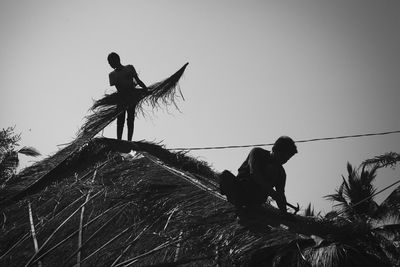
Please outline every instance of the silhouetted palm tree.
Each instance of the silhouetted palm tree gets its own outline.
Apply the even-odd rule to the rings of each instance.
[[[376,172],[379,167],[377,164],[368,169],[367,165],[362,165],[361,170],[359,171],[353,167],[349,162],[347,165],[347,179],[342,175],[343,182],[337,190],[335,194],[328,195],[325,197],[338,203],[334,206],[339,206],[339,213],[344,214],[350,219],[357,217],[373,217],[377,211],[378,205],[373,199],[373,196],[376,190],[372,183],[376,177]]]
[[[375,214],[374,219],[372,223],[376,226],[388,228],[388,227],[388,225],[392,225],[389,228],[393,228],[393,225],[400,225],[400,185],[379,205],[378,210]],[[365,161],[363,163],[364,166],[370,166],[374,165],[379,167],[377,168],[391,167],[393,168],[400,160],[400,154],[393,152],[389,152],[384,154]],[[400,233],[400,226],[398,226],[399,231]],[[399,180],[395,184],[400,182]]]
[[[379,205],[372,199],[376,194],[376,188],[371,184],[375,178],[377,170],[384,167],[396,165],[400,160],[399,154],[391,152],[377,157],[364,161],[360,168],[360,172],[352,167],[350,163],[347,166],[348,175],[347,180],[343,177],[343,181],[341,185],[334,194],[325,197],[337,202],[336,206],[340,207],[339,211],[334,211],[326,215],[326,217],[335,220],[340,220],[340,215],[344,216],[346,220],[350,220],[353,223],[364,223],[370,230],[372,235],[376,238],[377,246],[388,255],[393,251],[396,252],[389,257],[391,262],[397,266],[400,262],[397,256],[399,252],[400,242],[400,185]],[[393,247],[389,249],[389,244]]]
[[[20,135],[14,133],[14,127],[9,127],[6,129],[2,129],[0,132],[0,182],[1,184],[8,181],[15,173],[17,168],[19,165],[19,158],[18,154],[22,154],[35,157],[41,155],[36,148],[30,147],[25,146],[17,150],[16,148],[20,139]]]

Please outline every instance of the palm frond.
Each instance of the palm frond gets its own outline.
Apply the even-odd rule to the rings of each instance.
[[[178,71],[168,78],[162,81],[149,86],[150,94],[143,99],[143,101],[149,103],[153,108],[160,107],[161,104],[166,105],[174,104],[177,108],[176,102],[177,92],[183,99],[183,96],[178,85],[178,82],[183,74],[188,64],[189,63],[185,63]]]
[[[148,104],[153,108],[161,107],[163,105],[168,105],[172,104],[177,107],[176,100],[178,91],[182,95],[178,85],[178,83],[184,72],[188,64],[187,62],[185,65],[172,75],[164,80],[148,86],[150,94],[142,93],[142,90],[135,90],[138,92],[133,92],[130,94],[122,96],[116,92],[106,95],[102,98],[94,102],[93,106],[91,108],[92,114],[86,117],[86,121],[80,131],[79,136],[85,136],[87,132],[98,131],[102,128],[104,124],[108,124],[117,117],[120,112],[124,112],[129,106],[135,106],[135,115],[144,114],[144,105]],[[117,108],[117,103],[122,107],[119,111]]]
[[[390,167],[394,167],[400,160],[400,154],[398,153],[393,152],[389,152],[382,155],[378,156],[377,156],[371,159],[366,160],[361,164],[366,166],[371,165],[375,166],[374,165],[378,166],[378,168]]]
[[[304,216],[309,217],[314,217],[315,215],[314,209],[311,205],[311,204],[310,202],[304,212]]]
[[[2,159],[1,163],[2,167],[13,169],[14,169],[18,166],[19,162],[19,160],[18,155],[16,151],[7,151],[9,152],[5,153]]]
[[[36,148],[32,147],[24,146],[24,147],[18,150],[18,154],[19,153],[29,156],[36,157],[41,155],[39,151]]]
[[[348,185],[344,177],[342,176],[343,181],[339,188],[335,190],[337,192],[336,193],[324,196],[327,200],[330,200],[338,203],[333,205],[335,206],[333,207],[339,207],[339,212],[342,213],[347,213],[350,209],[349,204],[347,199],[348,199],[347,195],[344,194],[344,191],[349,189]]]
[[[324,198],[326,198],[328,200],[335,201],[339,203],[334,205],[336,206],[340,206],[347,207],[348,205],[347,201],[346,200],[343,196],[342,194],[336,193],[337,194],[332,194],[324,196]]]
[[[342,184],[340,188],[341,193],[345,198],[349,199],[350,197],[351,188],[351,184],[348,183],[343,175],[342,176]]]
[[[361,165],[362,167],[360,175],[360,179],[362,180],[363,184],[369,185],[373,184],[371,183],[375,180],[377,173],[377,169],[378,171],[379,167],[378,165],[374,165],[368,170],[366,170],[366,166],[368,165]]]
[[[21,135],[19,134],[14,134],[15,126],[13,127],[9,127],[5,129],[0,130],[0,148],[3,148],[5,152],[6,151],[13,150],[13,148],[17,145],[21,138]]]
[[[346,267],[359,266],[371,266],[369,267],[377,266],[381,266],[382,263],[376,255],[370,254],[366,251],[358,250],[351,246],[342,244],[332,243],[328,245],[319,246],[306,249],[304,253],[309,262],[313,262],[313,266],[327,266],[331,267],[338,266]]]
[[[391,221],[392,223],[396,223],[400,222],[400,186],[399,186],[382,202],[378,208],[377,212],[376,217],[379,218],[384,221]]]

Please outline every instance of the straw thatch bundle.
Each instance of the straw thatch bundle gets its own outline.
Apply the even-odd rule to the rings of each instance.
[[[30,266],[40,264],[47,266],[175,266],[186,264],[188,266],[396,266],[399,262],[397,251],[386,229],[374,229],[362,223],[349,224],[341,220],[328,220],[281,214],[277,209],[267,206],[259,210],[235,210],[218,192],[216,173],[205,163],[190,157],[185,153],[172,153],[159,145],[143,142],[130,142],[100,138],[94,139],[72,154],[68,160],[60,164],[53,180],[57,181],[39,192],[2,209],[3,219],[0,234],[0,266]],[[38,244],[35,249],[33,239]],[[31,172],[39,167],[33,166]]]
[[[124,106],[125,110],[131,106],[135,106],[135,112],[136,116],[144,113],[144,108],[145,104],[149,105],[153,108],[159,108],[163,106],[167,106],[173,104],[176,108],[176,98],[182,95],[178,85],[178,82],[182,76],[188,64],[188,62],[175,73],[163,81],[148,86],[149,93],[141,93],[142,90],[137,90],[128,95],[122,95],[116,92],[105,95],[102,99],[96,100],[91,108],[92,114],[86,117],[86,121],[79,131],[78,137],[81,138],[93,137],[92,133],[97,133],[103,129],[107,125],[116,118],[121,111],[117,109],[117,104]]]

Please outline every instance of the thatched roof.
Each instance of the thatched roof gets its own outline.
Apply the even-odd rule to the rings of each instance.
[[[399,263],[398,250],[385,236],[381,228],[379,232],[362,223],[350,224],[341,219],[329,220],[282,214],[270,205],[258,210],[235,210],[218,191],[217,174],[206,163],[193,158],[184,153],[172,153],[161,146],[146,142],[131,142],[102,138],[97,138],[84,145],[54,169],[49,170],[58,153],[26,169],[3,189],[1,196],[21,196],[13,201],[4,202],[1,211],[3,218],[0,234],[0,266],[28,266],[40,263],[46,266],[73,266],[77,264],[84,266],[175,266],[183,264],[190,266],[394,266]],[[24,192],[25,179],[34,179],[39,172],[46,172],[50,182],[37,185],[34,189]],[[31,211],[34,227],[30,226],[29,211]],[[35,248],[32,236],[36,236],[37,244]],[[30,232],[34,228],[35,235]]]

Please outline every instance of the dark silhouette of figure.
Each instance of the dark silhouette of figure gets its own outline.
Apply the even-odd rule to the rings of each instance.
[[[238,170],[238,174],[236,178],[233,174],[226,170],[220,175],[220,185],[221,193],[227,196],[229,202],[240,208],[244,206],[249,207],[259,207],[266,202],[269,195],[276,201],[279,208],[282,212],[287,212],[287,205],[285,193],[286,175],[285,171],[282,165],[286,163],[293,155],[297,153],[297,149],[293,140],[289,137],[285,136],[281,136],[273,145],[272,152],[258,147],[253,148],[243,163]]]
[[[127,100],[127,99],[139,101],[144,94],[148,94],[148,90],[146,85],[140,80],[135,69],[133,65],[127,65],[125,66],[121,64],[119,54],[113,52],[108,55],[108,62],[114,70],[109,74],[109,78],[110,86],[115,86],[120,96],[120,102],[117,106],[117,110],[120,111],[124,108],[123,102]],[[123,132],[125,118],[127,113],[127,125],[128,131],[127,138],[130,142],[132,139],[134,129],[135,109],[135,105],[131,105],[127,110],[127,112],[123,112],[117,117],[117,139],[121,140]],[[142,90],[135,88],[138,84],[142,89]]]

